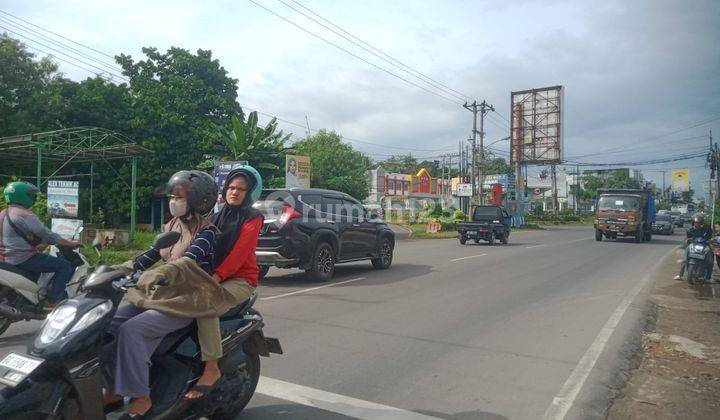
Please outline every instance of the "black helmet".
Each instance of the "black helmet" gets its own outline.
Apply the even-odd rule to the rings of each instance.
[[[168,194],[171,194],[174,187],[179,186],[185,186],[187,193],[187,201],[189,211],[195,211],[201,214],[206,214],[212,209],[217,199],[217,187],[213,177],[206,173],[198,170],[192,170],[188,171],[184,170],[176,173],[171,177],[167,184]]]

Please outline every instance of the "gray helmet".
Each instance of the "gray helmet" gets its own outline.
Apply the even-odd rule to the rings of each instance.
[[[705,224],[705,220],[704,216],[700,214],[696,214],[693,218],[692,221],[693,225],[698,224],[701,226],[704,226]]]
[[[217,200],[218,190],[213,177],[206,173],[198,170],[184,170],[176,173],[171,177],[167,184],[168,190],[168,194],[171,194],[174,187],[179,186],[185,186],[187,193],[187,200],[189,211],[195,211],[201,214],[206,214],[212,209]]]

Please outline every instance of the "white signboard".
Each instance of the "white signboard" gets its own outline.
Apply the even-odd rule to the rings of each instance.
[[[56,217],[78,217],[78,197],[79,181],[48,180],[47,197],[47,207],[50,214]]]
[[[461,184],[457,184],[456,189],[456,194],[454,194],[458,197],[471,197],[472,195],[472,184],[467,183],[463,183]]]

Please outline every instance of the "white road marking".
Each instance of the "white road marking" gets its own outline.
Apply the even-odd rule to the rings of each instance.
[[[547,244],[540,244],[538,245],[528,246],[525,248],[529,249],[534,248],[547,246]]]
[[[572,243],[589,240],[595,239],[592,237],[588,237],[586,238],[581,238],[569,241],[564,242],[562,242],[566,244],[568,243]]]
[[[321,286],[304,289],[299,290],[292,292],[261,298],[259,299],[262,301],[270,300],[290,296],[305,293],[312,291],[321,289],[340,285],[357,281],[366,279],[366,277],[361,277],[352,279],[340,282],[328,284]]]
[[[568,378],[559,392],[554,398],[551,404],[547,409],[543,417],[544,420],[560,420],[564,419],[574,402],[610,338],[628,308],[634,299],[646,285],[654,273],[654,271],[647,274],[629,294],[624,298],[605,324],[598,335],[590,346]],[[675,251],[674,249],[663,256],[660,261],[662,261]]]
[[[477,255],[469,256],[452,259],[451,262],[459,261],[461,260],[473,258],[485,256],[488,254],[479,254]]]
[[[347,416],[361,419],[400,420],[437,420],[437,418],[410,411],[375,403],[325,391],[270,378],[261,376],[256,389],[257,393],[307,406],[313,407]]]

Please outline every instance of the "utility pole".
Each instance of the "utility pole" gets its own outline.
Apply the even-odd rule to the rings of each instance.
[[[476,185],[477,167],[477,145],[476,141],[478,132],[477,127],[477,117],[480,112],[480,158],[479,173],[480,177],[479,182],[479,200],[480,204],[484,204],[483,186],[484,182],[484,118],[487,113],[494,110],[494,107],[484,100],[479,104],[475,101],[471,104],[466,103],[462,106],[473,113],[472,149],[472,187],[473,199],[477,200],[478,189]]]

